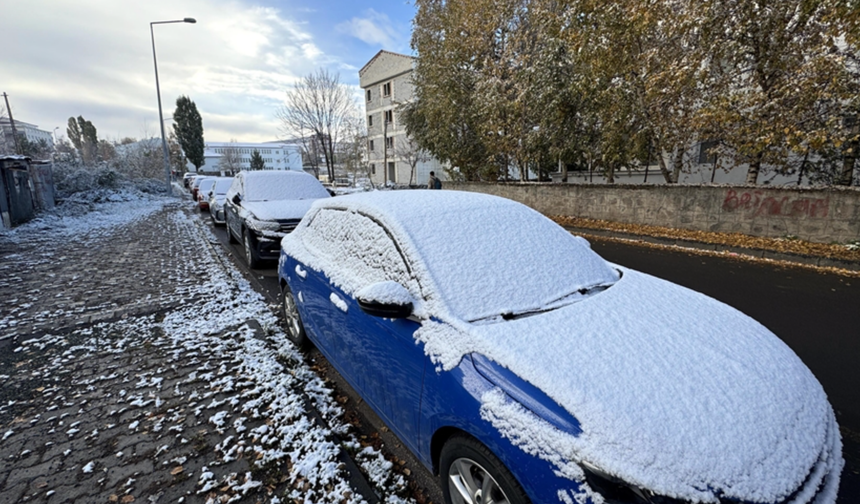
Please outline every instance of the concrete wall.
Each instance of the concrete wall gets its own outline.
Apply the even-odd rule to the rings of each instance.
[[[755,236],[774,237],[794,236],[809,241],[826,243],[835,242],[843,243],[860,239],[860,188],[775,188],[755,186],[621,185],[490,183],[449,183],[444,188],[499,195],[523,203],[547,215],[563,215],[704,231],[737,232]]]

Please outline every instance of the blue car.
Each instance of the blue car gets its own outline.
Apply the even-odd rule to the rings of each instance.
[[[844,462],[838,425],[821,385],[793,352],[767,329],[737,310],[699,293],[603,260],[588,244],[530,208],[499,197],[455,191],[385,191],[317,200],[294,232],[282,239],[278,270],[287,335],[298,345],[313,343],[424,465],[439,476],[446,503],[678,504],[683,503],[834,503]]]

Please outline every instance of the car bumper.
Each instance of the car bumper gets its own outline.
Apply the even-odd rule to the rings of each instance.
[[[277,260],[280,255],[280,244],[281,240],[287,233],[266,232],[262,234],[258,232],[252,232],[256,242],[254,245],[260,258],[267,260]]]
[[[210,205],[210,212],[212,220],[216,224],[222,225],[226,223],[225,215],[224,212],[223,207],[219,208],[214,208]]]

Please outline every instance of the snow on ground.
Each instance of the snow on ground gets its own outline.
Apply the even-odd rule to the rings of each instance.
[[[153,472],[169,471],[168,484],[157,495],[182,488],[181,502],[365,502],[348,484],[345,470],[337,457],[341,450],[358,451],[361,445],[341,418],[342,412],[325,383],[308,366],[282,332],[270,306],[235,269],[223,250],[212,246],[214,235],[172,199],[118,194],[98,203],[85,205],[90,211],[71,216],[56,212],[5,233],[4,239],[19,243],[50,238],[68,246],[93,246],[116,230],[149,225],[146,219],[160,212],[194,244],[189,254],[198,278],[192,287],[185,286],[170,294],[181,300],[194,299],[168,311],[93,324],[64,334],[50,334],[20,342],[13,354],[22,358],[18,373],[50,384],[42,389],[42,410],[31,408],[21,413],[22,404],[11,401],[0,405],[0,418],[14,414],[19,419],[30,415],[29,432],[15,425],[1,426],[0,453],[19,442],[23,448],[43,436],[63,435],[62,442],[84,441],[64,450],[62,470],[94,479],[93,486],[116,497],[118,491],[144,498],[156,491],[138,482],[142,477],[112,480],[114,466],[144,459],[152,462]],[[356,457],[384,502],[405,502],[406,484],[374,448],[365,448]],[[148,436],[147,444],[115,449],[92,448],[106,438],[122,444],[131,435]],[[25,464],[34,449],[43,453],[45,446],[37,445],[14,454],[12,464]],[[141,257],[170,276],[172,264]],[[314,407],[329,426],[318,425],[308,408]],[[14,373],[0,372],[4,384],[18,377]],[[55,492],[49,483],[40,491]]]

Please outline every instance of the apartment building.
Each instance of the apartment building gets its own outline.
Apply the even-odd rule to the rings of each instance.
[[[17,120],[14,121],[16,131],[19,138],[25,138],[31,142],[37,142],[41,140],[45,140],[49,146],[53,147],[53,137],[51,132],[39,129],[37,125]],[[6,142],[9,146],[14,146],[12,131],[12,125],[8,117],[0,118],[0,135],[2,135],[2,140]]]
[[[364,93],[365,113],[368,135],[367,149],[373,182],[377,184],[389,183],[398,184],[426,184],[429,178],[429,171],[435,171],[438,176],[444,176],[442,163],[433,158],[418,162],[413,175],[410,160],[415,149],[409,143],[405,128],[398,116],[397,107],[413,99],[412,73],[415,59],[407,55],[381,50],[359,71],[360,85]]]

